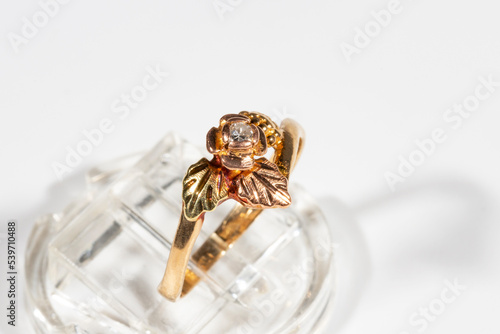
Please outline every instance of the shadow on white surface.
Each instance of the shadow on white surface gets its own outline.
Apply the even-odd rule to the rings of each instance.
[[[385,324],[389,328],[408,321],[397,318],[397,314],[409,304],[416,310],[422,297],[418,293],[419,289],[434,289],[437,277],[451,279],[457,278],[468,283],[483,279],[484,268],[491,262],[489,248],[494,246],[494,235],[498,233],[497,225],[493,223],[494,201],[488,191],[466,181],[453,178],[441,178],[427,181],[401,191],[365,201],[351,209],[333,198],[321,198],[321,205],[331,223],[335,225],[335,215],[345,215],[340,221],[348,222],[351,226],[335,226],[338,233],[335,237],[339,244],[337,252],[338,262],[338,295],[328,333],[356,333],[376,324],[370,322],[378,312],[392,315],[392,324]],[[402,286],[406,290],[404,294],[399,290]],[[401,332],[395,327],[394,333]],[[413,327],[411,332],[418,332]]]

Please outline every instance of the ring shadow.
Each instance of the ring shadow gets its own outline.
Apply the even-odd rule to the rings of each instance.
[[[372,263],[368,246],[362,229],[373,211],[384,207],[389,208],[404,201],[411,201],[417,203],[437,194],[444,200],[454,198],[456,202],[455,211],[445,213],[447,221],[451,222],[452,230],[438,236],[439,242],[423,243],[420,248],[392,254],[394,263],[391,267],[399,270],[406,265],[418,263],[440,268],[456,269],[470,268],[476,264],[478,259],[486,253],[486,247],[483,241],[488,235],[491,225],[488,220],[490,211],[494,206],[494,202],[486,190],[469,182],[452,178],[436,178],[392,193],[367,199],[355,206],[349,207],[334,197],[328,196],[319,199],[320,206],[333,227],[334,239],[339,245],[336,256],[337,260],[337,295],[327,332],[340,333],[349,322],[361,301],[372,272]],[[359,222],[362,215],[363,223]],[[391,222],[396,224],[402,221]]]

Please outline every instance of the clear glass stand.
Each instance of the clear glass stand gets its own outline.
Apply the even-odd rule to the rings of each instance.
[[[176,303],[170,303],[156,291],[163,274],[180,214],[181,202],[181,182],[186,169],[203,155],[199,150],[174,134],[169,134],[144,156],[131,156],[90,171],[87,176],[88,192],[78,201],[59,213],[40,218],[30,236],[26,263],[28,311],[37,333],[173,333],[236,334],[259,333],[317,333],[326,318],[334,296],[333,246],[330,228],[316,203],[300,187],[291,187],[293,205],[286,209],[265,210],[221,260],[206,274],[191,263],[190,268],[203,279],[187,296]],[[208,215],[195,249],[213,232],[234,203],[230,200]]]

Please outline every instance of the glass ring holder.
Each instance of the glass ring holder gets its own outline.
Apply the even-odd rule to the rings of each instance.
[[[157,286],[163,274],[181,210],[181,183],[187,168],[202,156],[202,151],[171,132],[145,154],[126,157],[92,169],[87,174],[87,192],[82,198],[69,205],[60,213],[43,216],[37,222],[30,236],[26,256],[26,293],[28,313],[36,333],[130,333],[207,334],[232,333],[236,334],[259,333],[281,334],[292,333],[308,334],[319,333],[328,318],[335,294],[334,250],[331,229],[320,209],[304,189],[291,183],[292,205],[285,209],[265,210],[226,254],[206,273],[190,261],[189,268],[202,280],[189,294],[176,303],[169,302],[158,293]],[[217,227],[235,202],[228,201],[208,215],[194,249],[198,248]]]

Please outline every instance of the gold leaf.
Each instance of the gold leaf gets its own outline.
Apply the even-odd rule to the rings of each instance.
[[[244,172],[235,177],[232,182],[232,186],[235,192],[230,195],[244,205],[256,208],[275,208],[286,207],[291,204],[291,198],[288,192],[288,180],[279,171],[278,167],[273,163],[264,158],[255,161],[253,172]]]
[[[224,180],[224,176],[222,168],[212,165],[205,157],[198,162],[192,165],[188,170],[183,182],[183,196],[185,215],[189,220],[196,220],[202,213],[212,211],[216,208],[218,204],[228,198],[228,188]]]

